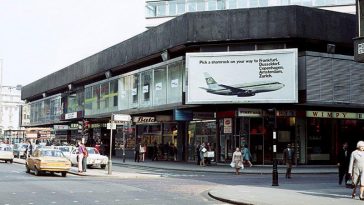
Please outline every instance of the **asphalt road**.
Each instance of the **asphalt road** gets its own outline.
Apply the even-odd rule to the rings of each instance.
[[[161,176],[160,178],[142,179],[123,179],[115,177],[99,177],[79,176],[68,174],[65,179],[59,175],[53,175],[37,176],[25,173],[24,165],[18,164],[10,164],[0,163],[0,205],[41,204],[141,204],[164,204],[225,204],[209,197],[207,193],[208,191],[221,185],[247,185],[257,187],[271,187],[271,175],[250,174],[237,176],[233,174],[184,171],[175,171],[159,169],[118,166],[114,165],[113,170],[119,172],[133,172],[153,174],[157,174]],[[347,197],[350,191],[342,186],[337,185],[337,176],[332,174],[327,175],[294,175],[291,180],[280,178],[278,189],[285,189],[300,190],[309,193],[318,194],[324,196]]]

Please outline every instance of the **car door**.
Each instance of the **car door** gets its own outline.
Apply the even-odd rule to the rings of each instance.
[[[70,156],[69,157],[70,160],[72,164],[77,164],[77,149],[73,149],[71,152]]]
[[[34,170],[34,160],[36,159],[34,159],[38,152],[39,152],[37,149],[37,151],[33,153],[33,156],[32,154],[29,158],[28,156],[27,162],[29,169]]]

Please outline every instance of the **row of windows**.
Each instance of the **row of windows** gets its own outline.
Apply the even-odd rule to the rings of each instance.
[[[298,5],[312,7],[333,6],[355,4],[355,0],[172,0],[168,1],[152,1],[146,2],[146,17],[154,17],[175,16],[180,15],[187,12],[206,11],[220,10],[227,9],[247,8],[262,7],[276,6],[293,5]]]

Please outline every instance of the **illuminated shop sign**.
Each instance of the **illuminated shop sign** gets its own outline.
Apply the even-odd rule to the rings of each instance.
[[[238,111],[238,116],[241,117],[260,117],[264,114],[263,113],[261,109],[253,109],[239,108]]]
[[[277,50],[225,52],[212,52],[186,53],[186,67],[188,75],[188,82],[186,98],[186,104],[232,103],[265,103],[269,102],[280,103],[298,103],[298,65],[297,60],[298,58],[297,49],[275,49]]]
[[[155,117],[138,116],[136,116],[134,117],[133,118],[133,122],[138,123],[149,123],[157,121],[155,119]]]
[[[175,109],[173,112],[173,116],[175,121],[189,121],[193,120],[193,112],[190,110],[181,110]]]
[[[327,118],[344,119],[364,119],[364,113],[358,113],[340,112],[335,112],[317,111],[306,111],[306,115],[307,117],[318,118]]]

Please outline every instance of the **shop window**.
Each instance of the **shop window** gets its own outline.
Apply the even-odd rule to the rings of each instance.
[[[120,77],[120,106],[119,104],[120,110],[124,110],[129,108],[129,102],[132,101],[128,99],[131,97],[130,86],[130,76]]]
[[[141,73],[141,78],[140,89],[141,91],[139,96],[141,100],[140,107],[146,107],[151,106],[151,96],[152,88],[151,90],[152,76],[152,70],[150,70]]]
[[[113,109],[113,110],[117,110],[118,102],[118,81],[117,79],[115,80],[110,81],[110,99],[109,97],[110,104]]]
[[[101,89],[100,92],[100,111],[98,112],[103,113],[108,112],[109,104],[109,82],[104,82],[106,83],[102,83],[100,89]]]
[[[309,163],[325,163],[329,162],[330,158],[331,145],[332,130],[332,126],[331,119],[324,119],[308,118],[307,129],[307,155]]]
[[[211,11],[218,9],[217,8],[217,1],[215,0],[208,0],[208,10]]]
[[[167,76],[166,67],[164,66],[162,67],[161,67],[154,69],[154,91],[153,104],[156,106],[166,104],[167,96],[167,88],[166,84]]]
[[[181,62],[178,62],[168,65],[168,76],[167,95],[167,103],[177,103],[182,102],[182,87],[183,83],[182,78],[182,64]]]
[[[173,16],[177,15],[177,4],[175,0],[173,1],[169,1],[168,4],[169,12],[169,16]]]
[[[130,101],[131,108],[138,108],[139,104],[138,100],[138,96],[139,90],[138,91],[139,83],[139,73],[132,75],[131,78],[131,103]]]
[[[87,115],[91,114],[92,110],[92,106],[94,99],[92,96],[92,87],[88,87],[86,88],[85,89],[85,106],[84,104],[85,110],[85,115]]]
[[[177,0],[177,14],[179,15],[185,13],[185,0]]]

